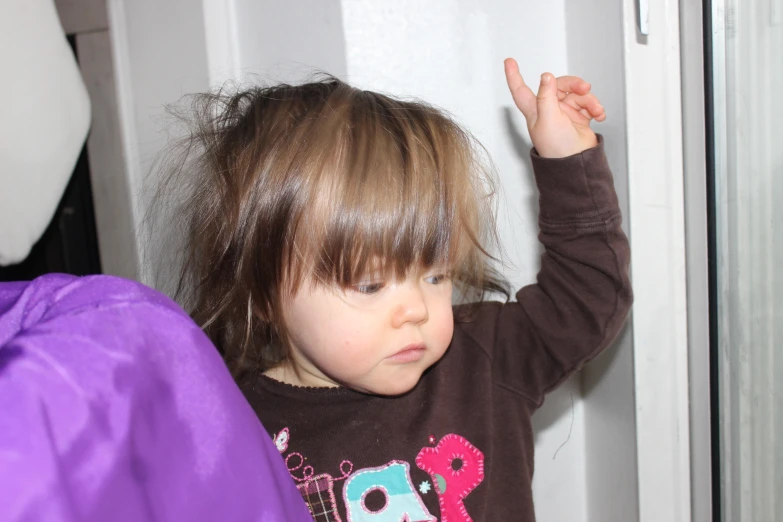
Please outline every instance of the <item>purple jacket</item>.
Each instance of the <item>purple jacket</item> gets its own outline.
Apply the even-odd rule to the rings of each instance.
[[[106,276],[80,277],[48,275],[29,283],[0,283],[0,518],[3,522],[40,521],[312,521],[274,445],[225,368],[215,348],[188,316],[171,300],[137,283]]]

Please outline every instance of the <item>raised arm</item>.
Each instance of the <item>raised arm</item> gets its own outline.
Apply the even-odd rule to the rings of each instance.
[[[537,96],[524,84],[514,60],[506,60],[506,73],[510,89],[517,105],[525,115],[535,148],[532,153],[533,166],[540,195],[539,238],[545,248],[536,284],[524,287],[516,294],[516,303],[483,305],[477,312],[484,317],[459,326],[487,350],[493,361],[493,378],[497,384],[517,392],[538,407],[546,394],[612,342],[623,324],[632,301],[628,268],[630,256],[628,242],[621,228],[621,216],[612,178],[603,149],[603,140],[594,134],[589,125],[591,119],[605,119],[604,111],[597,99],[589,91],[589,84],[578,78],[564,77],[555,80],[549,73],[544,76]]]

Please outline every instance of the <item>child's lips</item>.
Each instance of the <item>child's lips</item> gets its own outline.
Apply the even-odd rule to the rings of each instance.
[[[395,354],[387,358],[389,361],[400,363],[404,363],[415,362],[423,358],[426,351],[426,345],[422,343],[414,343],[407,346]]]

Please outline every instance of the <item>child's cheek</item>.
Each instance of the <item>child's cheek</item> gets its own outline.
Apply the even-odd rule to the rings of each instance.
[[[348,324],[344,324],[335,334],[333,341],[340,344],[341,359],[350,362],[349,366],[361,366],[374,360],[375,352],[373,349],[378,342],[374,335],[376,329],[364,322],[354,320]]]
[[[449,304],[438,311],[437,315],[433,314],[433,339],[439,348],[445,351],[445,350],[451,342],[453,336],[454,328],[453,312],[450,304]]]

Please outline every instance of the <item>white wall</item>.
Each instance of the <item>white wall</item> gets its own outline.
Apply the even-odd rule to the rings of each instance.
[[[296,82],[317,70],[324,71],[343,78],[346,73],[345,43],[340,1],[298,0],[285,3],[273,0],[234,0],[228,4],[233,4],[237,41],[235,70],[244,81],[283,82]],[[215,3],[216,0],[206,0],[205,3]]]
[[[140,279],[151,285],[154,281],[149,263],[158,260],[162,246],[148,243],[152,236],[147,229],[157,226],[146,219],[152,191],[145,181],[168,138],[165,105],[178,101],[184,94],[207,91],[209,78],[203,15],[201,0],[108,0],[109,24],[113,50],[124,147],[137,241],[138,253],[142,263]]]

